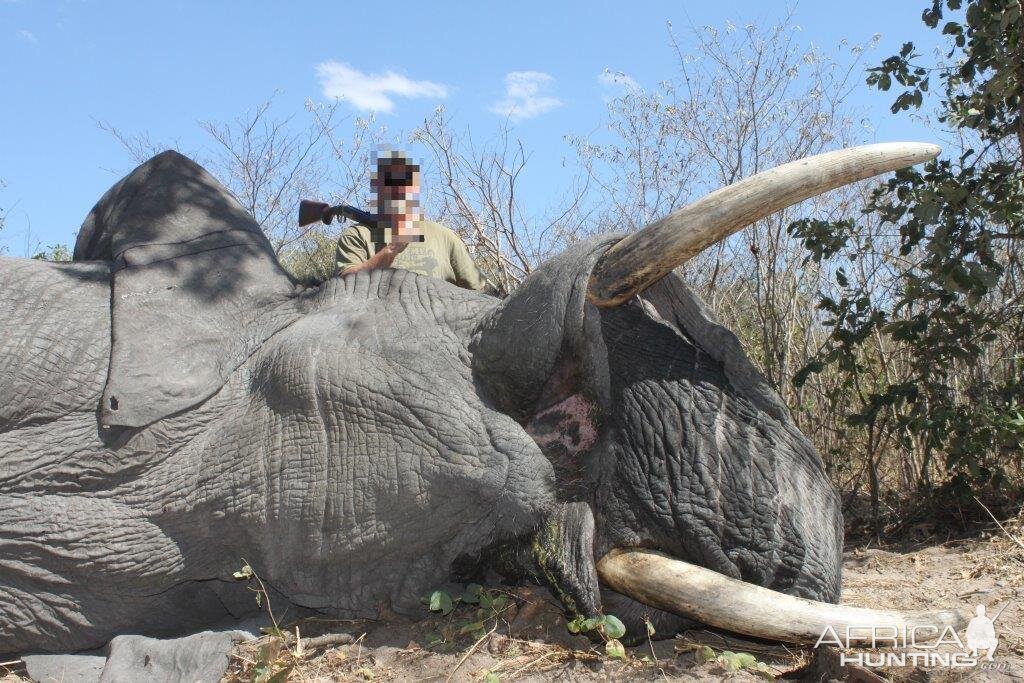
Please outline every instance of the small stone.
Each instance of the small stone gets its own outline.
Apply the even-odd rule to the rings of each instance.
[[[95,683],[99,681],[106,662],[106,657],[93,655],[25,655],[22,660],[25,664],[29,678],[38,683],[52,683],[56,681],[67,683]]]
[[[144,680],[219,682],[228,665],[230,652],[235,642],[230,633],[208,631],[181,638],[164,640],[132,635],[115,637],[110,643],[110,655],[99,679],[101,683],[131,683]]]

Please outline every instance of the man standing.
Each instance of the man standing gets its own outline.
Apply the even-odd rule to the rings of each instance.
[[[420,218],[418,200],[420,176],[419,168],[399,152],[382,152],[377,160],[377,171],[371,177],[371,189],[376,195],[375,201],[380,228],[390,230],[391,240],[386,244],[382,240],[383,235],[374,233],[369,227],[357,223],[346,228],[339,237],[336,260],[336,274],[341,275],[380,268],[400,268],[447,281],[467,289],[484,290],[488,283],[482,277],[461,240],[452,230],[438,223]]]

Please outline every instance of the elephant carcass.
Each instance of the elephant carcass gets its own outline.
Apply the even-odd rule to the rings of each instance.
[[[176,152],[164,152],[138,168],[101,198],[82,228],[71,265],[0,258],[0,653],[94,648],[120,633],[175,634],[253,609],[251,593],[231,575],[246,561],[276,596],[337,617],[373,617],[382,606],[414,613],[424,592],[460,572],[497,568],[508,576],[538,579],[553,587],[570,616],[594,616],[605,609],[674,619],[599,585],[597,560],[618,548],[652,548],[735,579],[808,600],[838,601],[842,528],[838,503],[817,454],[738,346],[673,273],[628,277],[640,295],[621,303],[602,293],[608,274],[629,271],[628,243],[612,236],[582,243],[542,266],[505,302],[398,269],[365,272],[301,288],[282,270],[260,229],[208,173]],[[803,196],[927,157],[932,151],[921,145],[909,158],[886,148],[870,151],[881,163],[800,181]],[[753,214],[730,216],[714,211],[712,219],[734,231]],[[668,251],[686,252],[709,237],[701,230],[696,240]],[[686,607],[645,599],[686,616]]]

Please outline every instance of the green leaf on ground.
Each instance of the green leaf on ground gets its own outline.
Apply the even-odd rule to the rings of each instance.
[[[610,657],[626,660],[626,652],[624,647],[621,642],[616,639],[613,639],[608,641],[605,645],[606,654]]]
[[[623,623],[614,615],[608,614],[603,617],[603,622],[602,626],[604,635],[609,638],[614,640],[623,637],[626,633],[626,629]]]
[[[453,601],[451,597],[447,592],[438,590],[433,592],[430,596],[429,603],[429,611],[439,612],[443,615],[448,615],[453,611],[454,607]]]

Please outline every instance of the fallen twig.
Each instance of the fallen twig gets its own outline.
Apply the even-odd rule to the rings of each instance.
[[[500,662],[489,670],[494,673],[520,665],[531,660],[533,656],[532,653],[515,657],[511,659],[507,659]]]
[[[1004,533],[1009,538],[1018,546],[1024,551],[1024,542],[1023,542],[1008,531],[999,521],[984,503],[983,503],[974,495],[974,500],[984,509],[997,525]]]
[[[361,664],[362,644],[364,638],[366,634],[364,633],[354,642],[357,646],[356,660],[355,662],[357,667]]]
[[[311,650],[329,646],[354,644],[355,639],[351,634],[345,633],[336,633],[332,634],[326,634],[315,637],[303,639],[303,645],[305,650]]]
[[[529,662],[524,666],[518,669],[509,675],[509,679],[513,679],[518,675],[538,664],[542,661],[557,653],[559,651],[551,651]]]
[[[1003,606],[991,620],[994,623],[1009,606],[1014,603],[1012,599]]]
[[[730,637],[704,629],[692,629],[684,632],[676,637],[676,640],[687,641],[697,644],[705,645],[719,651],[740,649],[746,653],[766,655],[781,658],[798,658],[797,654],[784,644],[771,645],[740,638]],[[716,642],[710,642],[713,638]]]
[[[467,651],[453,669],[446,679],[445,683],[450,683],[455,674],[473,653],[481,643],[492,635],[497,630],[497,623],[489,632],[488,632],[477,640]]]

